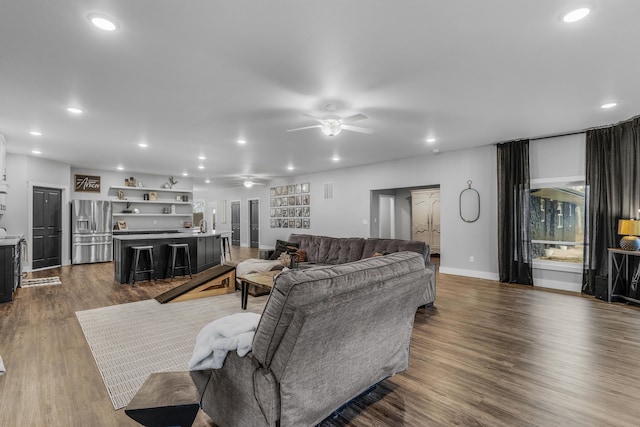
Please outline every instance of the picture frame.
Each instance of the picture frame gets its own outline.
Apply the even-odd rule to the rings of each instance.
[[[306,218],[305,217],[302,221],[302,228],[305,229],[309,229],[310,227],[310,219]]]
[[[149,192],[149,200],[152,201],[157,201],[158,194],[157,193],[157,192]]]
[[[296,187],[296,191],[294,191],[298,194],[300,194],[302,191],[302,184],[297,184]]]
[[[302,193],[309,193],[310,191],[310,184],[308,183],[304,183],[301,185],[301,189]]]

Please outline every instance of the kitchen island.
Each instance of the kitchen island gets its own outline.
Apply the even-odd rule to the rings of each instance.
[[[115,280],[121,283],[128,283],[132,260],[132,246],[153,246],[153,252],[156,278],[160,279],[168,277],[167,271],[170,267],[170,252],[168,244],[188,243],[191,260],[192,274],[198,273],[219,264],[221,259],[221,235],[213,232],[201,233],[183,232],[181,233],[137,234],[113,235],[115,274]],[[141,262],[144,269],[148,268],[148,261],[146,256],[141,256]]]

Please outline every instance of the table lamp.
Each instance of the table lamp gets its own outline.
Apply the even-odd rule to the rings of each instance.
[[[623,250],[632,251],[636,251],[640,250],[640,239],[636,236],[640,235],[640,220],[638,221],[631,219],[627,220],[621,219],[618,223],[618,234],[623,236],[620,242],[620,246]]]

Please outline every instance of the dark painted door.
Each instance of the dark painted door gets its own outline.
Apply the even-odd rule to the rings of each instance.
[[[249,203],[250,230],[250,248],[259,248],[259,200],[250,200]]]
[[[61,201],[62,191],[58,189],[39,187],[34,187],[33,192],[33,223],[32,234],[33,238],[32,245],[32,268],[37,269],[61,265],[61,235],[62,231],[61,214]]]
[[[231,241],[232,245],[237,246],[241,245],[240,244],[240,202],[231,202],[231,218],[232,234]]]

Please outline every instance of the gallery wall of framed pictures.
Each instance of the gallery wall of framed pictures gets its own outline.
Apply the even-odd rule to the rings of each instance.
[[[279,186],[270,188],[270,228],[279,228],[310,229],[310,183],[301,183]]]

